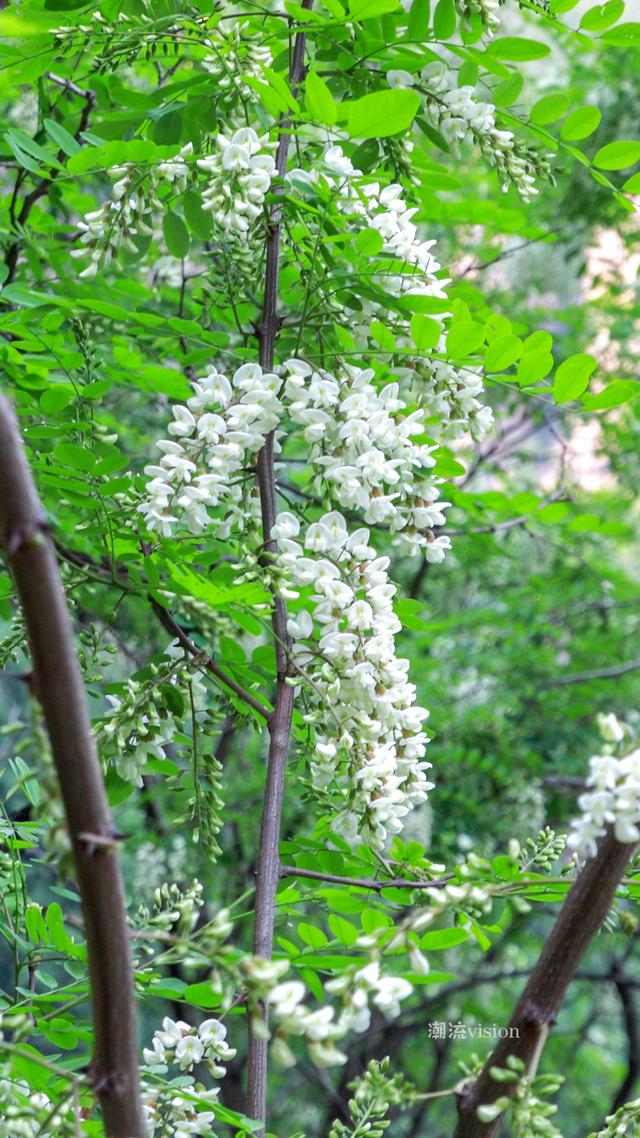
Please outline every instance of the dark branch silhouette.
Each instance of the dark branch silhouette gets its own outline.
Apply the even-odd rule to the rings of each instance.
[[[41,704],[63,798],[74,857],[86,931],[94,1027],[94,1049],[90,1078],[100,1101],[107,1138],[143,1138],[146,1132],[139,1087],[136,1012],[124,899],[114,831],[93,736],[82,679],[75,652],[72,629],[47,520],[40,503],[9,402],[0,395],[0,540],[13,575],[28,631],[33,673],[32,687]]]
[[[549,1031],[553,1027],[568,988],[587,949],[604,921],[627,866],[637,849],[634,843],[619,843],[610,831],[601,841],[596,856],[588,860],[568,893],[559,915],[508,1024],[508,1036],[500,1039],[477,1079],[463,1088],[458,1099],[459,1120],[453,1138],[492,1138],[500,1125],[501,1117],[487,1124],[477,1117],[477,1108],[513,1093],[514,1084],[497,1081],[491,1074],[492,1069],[504,1067],[508,1057],[512,1055],[523,1061],[528,1072],[537,1061]]]

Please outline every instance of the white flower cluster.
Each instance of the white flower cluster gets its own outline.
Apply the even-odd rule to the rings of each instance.
[[[288,971],[289,963],[285,960],[265,960],[255,957],[245,957],[240,963],[247,980],[250,1006],[257,1008],[257,1000],[267,1001],[270,1013],[275,1022],[273,1035],[265,1026],[260,1012],[252,1017],[252,1030],[259,1036],[271,1038],[274,1058],[283,1066],[293,1066],[296,1060],[288,1041],[293,1038],[303,1039],[316,1066],[326,1067],[345,1063],[347,1056],[337,1048],[336,1042],[352,1031],[362,1033],[369,1028],[373,1006],[390,1019],[400,1015],[400,1002],[412,994],[413,986],[406,978],[382,975],[379,960],[373,959],[364,964],[352,966],[341,975],[325,984],[327,991],[342,998],[342,1004],[336,1019],[336,1009],[330,1005],[311,1010],[304,1002],[307,993],[304,984],[297,980],[281,982],[281,977]]]
[[[586,781],[588,790],[577,799],[582,812],[579,818],[574,820],[567,842],[569,848],[586,857],[595,856],[598,840],[605,834],[607,827],[612,827],[616,839],[623,843],[634,843],[640,841],[640,749],[634,749],[618,757],[611,750],[624,739],[624,729],[614,715],[602,717],[600,725],[604,739],[611,746],[602,748],[603,753],[592,756],[590,760],[590,773]]]
[[[368,183],[339,145],[331,145],[325,151],[321,164],[323,173],[294,171],[293,176],[316,186],[323,179],[335,194],[339,210],[378,232],[383,241],[382,251],[389,258],[384,277],[372,278],[394,297],[416,296],[446,299],[446,287],[449,282],[438,277],[440,266],[432,251],[435,242],[420,240],[413,218],[417,210],[407,204],[400,185],[392,184],[382,188],[379,183]],[[492,411],[481,402],[483,384],[478,371],[471,369],[458,370],[445,361],[434,360],[427,362],[421,357],[413,358],[409,322],[396,317],[394,323],[396,341],[404,356],[403,366],[397,369],[398,378],[411,381],[411,395],[437,423],[431,433],[459,437],[468,430],[476,440],[482,438],[493,425]],[[372,317],[387,318],[375,300],[365,300],[361,312],[351,314],[352,322],[366,334]],[[413,77],[405,71],[390,71],[387,77],[392,85],[401,86],[413,82]],[[437,349],[444,352],[445,342],[442,337]]]
[[[62,1115],[66,1113],[64,1104],[60,1110],[56,1110],[47,1095],[40,1091],[35,1092],[23,1080],[16,1080],[8,1071],[5,1079],[0,1072],[0,1102],[2,1106],[2,1118],[0,1118],[0,1138],[53,1138],[53,1131],[48,1128],[47,1123],[54,1123],[59,1133],[59,1128],[64,1125]]]
[[[191,885],[183,890],[175,882],[170,885],[166,881],[154,891],[152,910],[143,905],[139,907],[136,919],[137,926],[143,928],[151,934],[156,931],[167,932],[175,929],[181,936],[190,933],[196,925],[199,911],[204,905],[203,885],[195,878]]]
[[[81,233],[80,247],[70,251],[71,258],[84,258],[89,252],[89,264],[80,272],[79,277],[95,277],[101,267],[108,266],[121,249],[137,252],[136,237],[153,235],[152,219],[163,207],[157,196],[161,183],[166,180],[178,193],[186,188],[189,178],[189,168],[186,160],[193,152],[192,144],[188,143],[173,157],[144,170],[133,164],[112,168],[110,173],[118,179],[112,189],[111,197],[98,209],[87,214],[78,227]]]
[[[194,672],[194,663],[176,640],[165,649],[166,667],[155,664],[151,666],[152,675],[149,681],[128,679],[123,696],[107,695],[107,699],[113,709],[111,715],[102,720],[96,732],[101,751],[107,761],[112,763],[121,778],[142,786],[142,771],[151,758],[166,759],[165,748],[174,740],[176,731],[175,717],[156,696],[156,688],[163,682],[179,689],[189,682],[196,707],[202,707],[205,697],[205,687]]]
[[[205,41],[205,47],[211,50],[202,62],[202,67],[216,78],[216,94],[223,99],[231,98],[233,112],[238,110],[237,104],[233,102],[238,97],[244,102],[259,102],[259,93],[247,83],[247,79],[264,80],[264,68],[271,66],[273,59],[270,48],[252,37],[250,25],[237,19],[226,19],[218,23],[213,36]]]
[[[343,1000],[343,1007],[337,1024],[342,1033],[352,1030],[360,1034],[368,1029],[371,1021],[371,1006],[375,1007],[389,1019],[396,1018],[400,1013],[400,1002],[410,996],[413,991],[413,985],[403,977],[386,976],[381,973],[379,960],[372,960],[364,966],[355,969],[349,969],[340,976],[326,983],[326,988],[330,993],[341,996]]]
[[[418,207],[410,207],[404,198],[402,187],[395,183],[383,187],[377,182],[367,182],[361,170],[357,169],[340,145],[334,144],[326,148],[322,161],[323,174],[316,170],[311,173],[295,171],[293,175],[316,185],[321,177],[333,189],[338,191],[337,205],[344,213],[358,217],[379,234],[383,241],[383,251],[399,263],[396,273],[391,269],[384,279],[385,290],[395,295],[415,295],[445,298],[448,281],[437,277],[441,267],[431,251],[436,244],[435,240],[420,240],[413,218]]]
[[[455,154],[460,143],[470,135],[479,146],[484,156],[496,169],[505,191],[512,183],[524,201],[531,201],[538,193],[535,183],[535,174],[548,174],[548,164],[535,151],[519,143],[512,132],[498,129],[495,124],[495,106],[476,99],[473,86],[450,87],[451,74],[444,64],[434,63],[423,68],[421,76],[428,98],[426,109],[432,123],[440,132]]]
[[[427,97],[426,111],[432,123],[443,136],[455,155],[460,145],[469,135],[478,144],[486,160],[495,167],[505,190],[513,183],[525,202],[532,200],[538,193],[535,183],[535,175],[549,176],[548,162],[533,149],[519,143],[512,132],[498,129],[495,124],[495,105],[477,100],[473,86],[451,87],[452,75],[444,63],[431,63],[421,70],[419,79]],[[416,76],[403,69],[387,72],[387,80],[393,88],[408,88],[416,85]],[[489,29],[493,0],[472,0],[472,4],[464,5],[469,9],[486,11],[485,27]]]
[[[369,530],[361,529],[350,535],[342,515],[331,511],[310,526],[299,542],[300,524],[291,513],[281,513],[272,534],[279,543],[279,562],[293,588],[286,590],[288,596],[312,590],[305,609],[290,618],[289,631],[295,641],[293,658],[302,677],[309,708],[307,720],[317,727],[312,769],[315,785],[338,793],[339,811],[333,823],[335,830],[354,843],[360,838],[380,848],[389,834],[400,832],[403,817],[417,804],[425,800],[432,785],[424,775],[430,764],[423,761],[427,740],[422,724],[429,712],[415,704],[415,686],[408,681],[408,661],[396,657],[394,638],[402,625],[393,610],[394,585],[388,579],[389,558],[379,556],[369,544]],[[437,538],[428,549],[437,549],[437,560],[444,554]],[[318,626],[317,640],[313,638],[314,624]]]
[[[417,360],[413,370],[406,369],[403,373],[412,383],[416,399],[429,415],[437,419],[440,436],[460,439],[468,430],[475,440],[480,440],[489,432],[494,422],[492,409],[481,400],[484,388],[479,368],[467,367],[459,369],[445,361],[433,359],[429,361]]]
[[[276,172],[276,167],[273,155],[274,144],[269,141],[268,135],[259,136],[251,127],[241,127],[229,137],[220,133],[216,138],[216,150],[210,155],[197,161],[198,167],[209,175],[209,181],[202,194],[202,209],[211,213],[217,229],[228,237],[243,240],[262,212],[265,200]]]
[[[456,8],[463,20],[470,20],[473,15],[480,15],[483,30],[487,38],[491,38],[500,25],[500,0],[456,0]]]
[[[410,412],[398,393],[398,384],[387,384],[379,390],[373,385],[374,371],[344,364],[342,380],[324,370],[315,370],[306,362],[294,359],[286,362],[281,368],[286,378],[284,393],[291,417],[303,430],[303,437],[310,446],[308,458],[318,472],[319,493],[327,483],[329,494],[345,509],[362,511],[367,524],[386,524],[395,536],[394,542],[404,553],[415,554],[423,550],[428,560],[441,560],[450,544],[448,537],[433,540],[432,529],[444,524],[448,502],[438,502],[439,492],[436,480],[426,473],[436,464],[431,453],[435,448],[413,440],[425,432],[425,412],[421,409]]]
[[[202,1138],[214,1138],[212,1127],[215,1121],[215,1111],[207,1108],[213,1106],[217,1103],[219,1088],[205,1089],[193,1089],[192,1081],[187,1084],[183,1076],[179,1089],[173,1086],[163,1087],[142,1081],[142,1100],[149,1138],[193,1138],[198,1135]]]
[[[229,507],[226,528],[218,527],[220,537],[229,530],[233,520],[240,520],[244,469],[260,449],[269,433],[276,428],[283,411],[278,395],[283,381],[276,373],[264,372],[258,364],[247,363],[238,368],[230,380],[210,365],[206,375],[193,383],[194,393],[185,404],[173,407],[174,422],[167,428],[172,437],[157,444],[163,455],[159,463],[146,466],[148,497],[139,507],[148,529],[170,536],[180,521],[194,534],[201,533],[210,522],[208,510],[222,503]]]
[[[174,1021],[168,1017],[164,1017],[161,1029],[154,1034],[151,1048],[143,1048],[143,1058],[146,1066],[155,1067],[176,1064],[185,1072],[191,1071],[194,1066],[203,1063],[215,1078],[223,1078],[227,1070],[221,1064],[235,1057],[236,1050],[229,1047],[226,1041],[227,1031],[225,1025],[216,1019],[208,1019],[195,1028],[182,1021]]]

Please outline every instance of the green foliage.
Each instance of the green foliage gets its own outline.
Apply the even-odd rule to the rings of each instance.
[[[255,877],[265,772],[265,720],[272,712],[277,663],[270,627],[271,588],[279,579],[254,526],[236,541],[222,506],[204,533],[149,531],[139,510],[171,416],[210,366],[226,373],[257,359],[271,205],[283,209],[277,364],[296,356],[321,367],[371,366],[377,392],[399,374],[417,411],[422,384],[430,383],[432,412],[416,442],[428,449],[450,510],[429,541],[450,536],[453,548],[443,563],[397,550],[380,524],[371,523],[371,541],[398,579],[399,650],[427,708],[435,789],[381,852],[335,832],[335,786],[319,784],[308,764],[314,729],[313,688],[303,675],[297,689],[280,850],[274,982],[302,984],[308,1014],[345,1007],[371,963],[411,989],[391,1024],[374,1004],[370,1029],[339,1040],[348,1064],[318,1073],[307,1055],[311,1035],[274,1028],[270,1129],[281,1135],[298,1126],[311,1138],[451,1133],[453,1094],[427,1099],[428,1089],[452,1088],[477,1038],[448,1029],[502,1026],[576,872],[563,843],[596,741],[595,715],[613,710],[637,727],[639,598],[636,549],[639,421],[637,259],[639,29],[616,0],[577,11],[572,0],[520,7],[449,0],[357,0],[276,6],[109,2],[96,8],[32,0],[0,11],[2,152],[0,360],[55,540],[124,867],[144,1047],[166,1016],[195,1026],[220,1016],[238,1053],[213,1105],[211,1075],[152,1073],[163,1138],[177,1092],[222,1135],[251,1133],[240,1090],[246,1071],[245,1018],[271,990],[251,955]],[[86,1071],[92,1044],[86,950],[62,803],[32,681],[28,647],[8,567],[0,572],[0,1012],[0,1063],[8,1133],[99,1138],[103,1131]],[[571,1047],[572,1075],[559,1096],[558,1125],[571,1137],[613,1112],[600,1135],[637,1132],[637,1107],[610,1110],[628,1071],[628,1025],[615,975],[636,987],[637,867],[631,867],[611,920],[576,979],[542,1063],[563,1070]],[[218,135],[251,124],[274,152],[282,117],[292,137],[287,178],[274,177],[251,228],[239,237],[225,230],[224,210],[210,192]],[[371,183],[398,185],[422,239],[436,241],[434,278],[448,295],[403,288],[404,253],[390,251],[376,218],[362,213],[362,189],[337,205],[341,175],[324,163],[325,143],[335,143]],[[329,483],[310,469],[304,431],[289,424],[278,474],[278,507],[315,522],[328,502]],[[507,1068],[517,1099],[503,1104],[514,1137],[557,1133],[549,1101],[558,1081]],[[463,376],[482,376],[496,423],[488,435],[440,421]],[[239,516],[256,518],[253,461],[239,475]],[[292,40],[302,27],[308,34],[305,75],[297,85],[289,80]],[[471,88],[476,124],[465,131],[444,113]],[[498,164],[500,134],[481,132],[481,118],[513,139]],[[106,219],[103,236],[80,237],[95,213]],[[309,587],[290,602],[294,618],[311,605]],[[223,199],[232,177],[228,169],[215,190]],[[445,1024],[445,1037],[427,1033],[427,1022]],[[538,192],[521,195],[523,170]]]

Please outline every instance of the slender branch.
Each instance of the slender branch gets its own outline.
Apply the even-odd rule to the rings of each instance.
[[[239,684],[221,668],[212,657],[203,653],[169,612],[153,598],[149,596],[151,606],[159,621],[167,631],[178,639],[180,643],[191,655],[202,658],[204,668],[217,678],[224,685],[232,691],[269,723],[271,719],[272,713],[254,695]]]
[[[601,679],[616,678],[629,672],[640,669],[640,660],[636,660],[608,667],[559,677],[545,686],[548,688],[565,686],[573,684],[578,684]]]
[[[141,1138],[146,1132],[139,1087],[136,1012],[124,895],[111,820],[82,681],[74,649],[73,635],[49,530],[23,450],[18,428],[8,402],[0,395],[0,540],[13,573],[28,632],[34,677],[33,688],[41,703],[63,798],[86,927],[94,1027],[94,1049],[90,1079],[101,1103],[106,1135],[112,1138]]]
[[[257,869],[253,947],[255,955],[269,959],[272,953],[276,895],[280,873],[278,852],[286,765],[289,747],[293,711],[294,691],[289,681],[290,638],[287,629],[287,611],[283,600],[274,592],[272,624],[276,655],[277,678],[273,713],[269,721],[269,750]],[[280,324],[278,301],[282,208],[280,199],[271,206],[266,247],[265,288],[261,322],[257,329],[260,365],[267,370],[273,369],[276,337]],[[257,474],[260,497],[264,543],[263,564],[268,566],[277,548],[271,536],[277,514],[274,460],[274,433],[270,433],[257,458]],[[258,1036],[249,1028],[247,1113],[261,1122],[266,1122],[267,1072],[267,1040]],[[295,37],[289,75],[291,87],[294,92],[303,77],[306,34],[300,31]],[[277,173],[282,180],[286,171],[290,142],[290,116],[282,116],[276,158]],[[276,197],[281,198],[284,188],[281,184],[275,188]],[[303,0],[303,8],[310,10],[313,0]],[[266,1006],[263,1011],[266,1023]]]
[[[413,881],[403,878],[399,878],[382,881],[370,878],[353,878],[329,874],[282,864],[279,869],[280,876],[292,876],[309,879],[323,881],[371,890],[381,893],[384,889],[395,888],[418,889],[435,889],[444,887],[456,874],[451,873],[439,878],[428,881]]]
[[[491,1138],[500,1126],[501,1116],[488,1124],[477,1118],[477,1108],[513,1091],[513,1085],[495,1081],[490,1069],[504,1067],[509,1054],[521,1059],[529,1071],[541,1048],[541,1042],[555,1022],[567,990],[588,947],[604,920],[629,862],[637,850],[637,844],[618,842],[610,831],[601,841],[596,856],[588,860],[568,893],[555,924],[509,1022],[506,1036],[500,1039],[477,1079],[461,1091],[458,1102],[459,1119],[454,1138]]]
[[[47,194],[51,185],[60,171],[54,167],[46,177],[42,178],[30,192],[23,199],[20,211],[16,217],[17,194],[14,190],[11,206],[11,220],[20,229],[25,225],[33,207],[39,199]],[[92,90],[81,88],[69,80],[47,72],[47,76],[53,83],[82,98],[85,102],[74,138],[78,141],[88,126],[90,115],[95,104],[96,96]],[[19,235],[8,247],[5,261],[8,272],[6,283],[10,284],[15,278],[21,247],[21,238]],[[58,162],[64,162],[66,157],[65,152],[60,150],[57,155]],[[16,184],[16,192],[21,184],[20,178]]]
[[[640,1074],[640,1027],[634,993],[634,982],[629,980],[622,972],[619,967],[614,966],[612,977],[620,1002],[627,1039],[627,1070],[614,1098],[609,1113],[613,1114],[624,1104],[628,1101],[632,1094],[634,1086]]]

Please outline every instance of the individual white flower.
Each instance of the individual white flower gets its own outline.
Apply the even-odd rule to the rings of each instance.
[[[175,1051],[175,1058],[182,1070],[189,1070],[201,1061],[204,1055],[205,1048],[203,1042],[197,1036],[191,1035],[186,1035],[177,1043]]]
[[[386,77],[389,87],[393,89],[398,89],[409,88],[413,86],[415,82],[414,76],[408,71],[401,69],[394,69],[386,72]]]
[[[624,729],[613,712],[608,714],[600,714],[597,718],[598,725],[602,738],[609,743],[618,743],[622,741],[624,737]]]
[[[162,1029],[156,1033],[156,1037],[166,1049],[171,1050],[175,1048],[185,1035],[188,1035],[191,1029],[189,1025],[183,1021],[174,1021],[169,1017],[164,1017],[162,1024]]]

